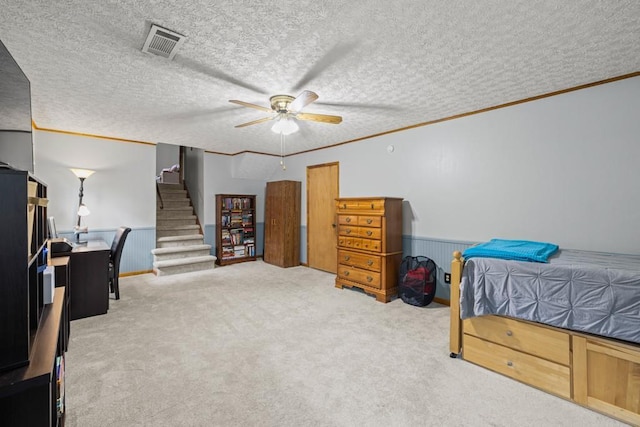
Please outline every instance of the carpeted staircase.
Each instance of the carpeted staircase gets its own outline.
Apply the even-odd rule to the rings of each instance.
[[[157,248],[151,251],[154,257],[153,270],[156,275],[166,275],[213,269],[215,265],[216,257],[210,254],[211,246],[204,243],[204,237],[199,226],[186,190],[183,188],[182,184],[173,184],[159,183],[158,188],[163,201],[157,194],[156,236]]]

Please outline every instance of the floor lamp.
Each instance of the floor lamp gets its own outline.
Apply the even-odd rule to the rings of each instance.
[[[79,201],[77,213],[77,223],[74,228],[74,232],[76,239],[76,243],[86,243],[86,241],[82,242],[80,240],[80,233],[88,233],[88,226],[81,226],[81,218],[90,214],[90,212],[86,205],[83,202],[83,184],[85,179],[92,175],[96,171],[85,169],[78,169],[72,168],[71,171],[79,178],[80,182],[79,197]]]

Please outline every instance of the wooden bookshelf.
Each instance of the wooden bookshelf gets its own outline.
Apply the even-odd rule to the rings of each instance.
[[[241,262],[256,260],[256,226],[255,222],[256,210],[256,195],[217,194],[216,199],[216,263],[220,266]]]

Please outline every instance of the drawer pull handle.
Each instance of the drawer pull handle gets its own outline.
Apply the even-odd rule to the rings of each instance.
[[[351,229],[347,229],[346,232],[348,234],[352,233],[351,232]]]
[[[348,217],[344,220],[348,223],[352,220],[350,219],[352,218]]]
[[[368,231],[366,232],[367,236],[371,236],[372,235],[372,231]]]
[[[367,225],[368,224],[371,224],[372,222],[372,218],[371,220],[370,218],[366,220]]]
[[[374,209],[374,205],[375,204],[371,203],[371,209]]]
[[[372,266],[373,265],[373,261],[372,260],[368,260],[367,263],[368,266]]]
[[[514,335],[513,334],[511,330],[507,330],[506,333],[506,335],[510,337],[510,336]]]
[[[513,362],[512,361],[508,361],[507,364],[507,366],[511,367],[513,366]]]
[[[371,276],[367,276],[367,282],[371,282],[373,279]]]
[[[349,271],[345,271],[344,274],[345,276],[349,276]]]
[[[343,209],[346,209],[346,204],[347,203],[343,204]]]
[[[346,261],[350,260],[350,256],[344,256],[344,260]]]

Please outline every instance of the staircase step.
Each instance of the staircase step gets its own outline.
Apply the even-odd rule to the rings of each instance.
[[[206,270],[215,268],[215,263],[216,257],[210,255],[206,256],[167,260],[154,262],[153,267],[153,272],[159,276]]]
[[[158,183],[159,188],[161,192],[169,190],[183,190],[184,188],[182,184],[168,183]]]
[[[199,245],[203,244],[204,236],[200,234],[192,234],[190,235],[160,237],[157,238],[157,244],[158,248],[164,248],[184,246],[188,246]]]
[[[173,207],[169,208],[165,207],[164,209],[157,209],[156,218],[160,219],[179,217],[191,215],[193,214],[193,208],[190,206],[185,206],[183,207]]]
[[[188,200],[188,198],[186,190],[168,190],[166,191],[161,191],[161,195],[163,200],[177,200],[184,199]]]
[[[191,207],[191,204],[189,199],[163,199],[162,201],[162,205],[164,208],[162,210],[167,209],[185,207]],[[160,205],[160,201],[158,199],[157,201],[157,207],[158,207],[157,211],[161,210],[160,208],[159,210]]]
[[[157,218],[156,223],[156,227],[173,227],[187,225],[192,225],[196,224],[196,215],[184,215],[182,216]]]
[[[200,227],[197,225],[182,225],[178,226],[156,226],[156,238],[167,237],[172,236],[191,235],[196,234],[200,231]]]
[[[206,256],[211,254],[211,245],[204,244],[200,245],[182,246],[172,247],[156,248],[151,251],[154,257],[154,262],[163,261],[171,259],[179,259],[184,258]]]

